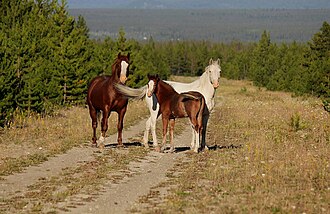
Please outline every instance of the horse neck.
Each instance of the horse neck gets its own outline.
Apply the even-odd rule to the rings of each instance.
[[[114,64],[112,66],[112,73],[111,77],[112,81],[117,82],[121,81],[120,80],[119,78],[121,70],[120,67],[121,69],[120,65],[120,61],[118,60],[116,60]]]
[[[210,81],[209,71],[209,67],[210,66],[206,67],[204,72],[199,79],[200,83],[200,87],[203,88],[203,87],[212,86],[212,83]]]
[[[196,80],[188,84],[191,89],[200,89],[202,90],[204,86],[213,85],[210,83],[208,71],[208,67],[206,67],[204,73]]]
[[[169,99],[174,95],[178,94],[170,85],[161,80],[159,80],[159,81],[156,88],[155,94],[160,104]]]

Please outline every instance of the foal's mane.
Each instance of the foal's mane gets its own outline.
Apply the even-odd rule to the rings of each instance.
[[[159,84],[161,85],[162,89],[162,90],[166,91],[166,93],[176,94],[177,93],[173,88],[172,86],[171,86],[167,83],[160,79],[159,79],[157,84],[158,84],[157,88],[158,87],[159,88]]]

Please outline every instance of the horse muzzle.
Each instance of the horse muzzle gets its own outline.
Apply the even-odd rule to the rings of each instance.
[[[215,89],[219,87],[219,82],[217,81],[212,84]]]
[[[150,97],[152,96],[152,92],[147,92],[147,96]]]
[[[121,75],[120,78],[120,82],[124,84],[126,83],[127,79],[127,77],[123,75]]]

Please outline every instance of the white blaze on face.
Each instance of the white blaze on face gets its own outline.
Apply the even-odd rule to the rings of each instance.
[[[148,83],[147,96],[150,97],[151,97],[154,89],[154,81],[150,80]]]
[[[128,63],[124,61],[122,61],[121,64],[121,69],[120,80],[123,84],[125,83],[127,79],[126,75],[128,66]]]

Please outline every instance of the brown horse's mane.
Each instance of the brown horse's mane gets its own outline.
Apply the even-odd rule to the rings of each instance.
[[[111,74],[113,75],[111,75],[113,79],[118,80],[120,78],[121,66],[121,62],[124,61],[128,63],[129,65],[129,55],[127,56],[121,55],[119,53],[115,61],[112,65],[111,67],[112,71],[112,72],[116,72]]]

